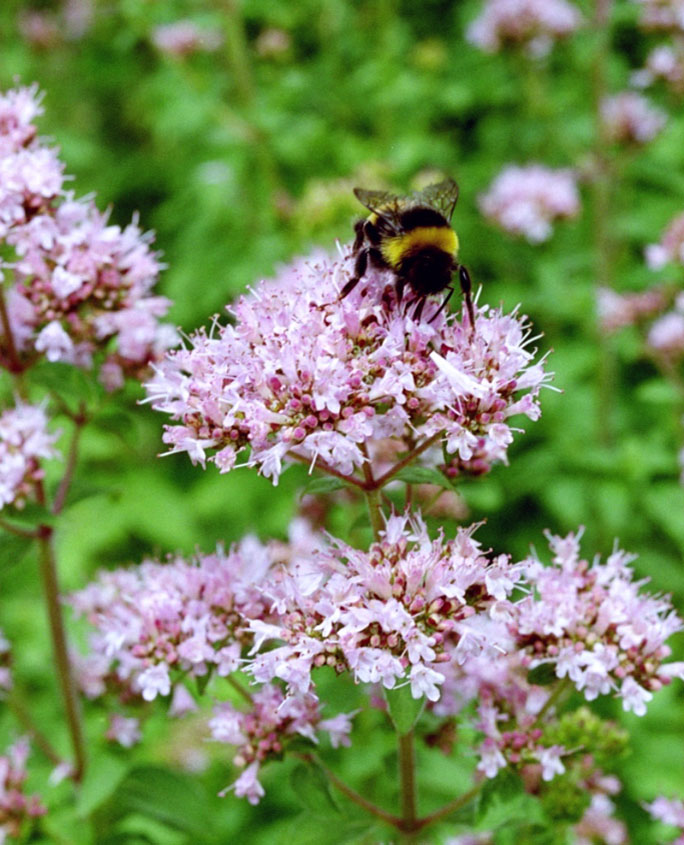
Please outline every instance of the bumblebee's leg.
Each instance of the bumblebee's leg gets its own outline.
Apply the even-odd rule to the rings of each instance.
[[[370,265],[380,269],[387,269],[387,264],[380,250],[374,247],[367,248],[368,261]]]
[[[364,228],[367,221],[363,219],[360,219],[354,224],[355,238],[352,248],[352,254],[355,255],[359,253],[364,241]]]
[[[445,308],[452,296],[454,292],[454,287],[447,287],[449,292],[444,299],[436,313],[432,316],[428,322],[429,324],[433,322],[440,314]]]
[[[405,286],[406,282],[404,278],[397,277],[395,283],[396,298],[398,307],[401,304],[403,296]]]
[[[358,252],[355,263],[353,276],[344,286],[340,294],[339,299],[343,299],[353,290],[365,273],[368,267],[369,263],[373,266],[380,268],[386,267],[386,263],[379,249],[372,247],[365,247]]]
[[[339,299],[343,299],[353,290],[360,280],[361,277],[365,274],[367,267],[370,248],[364,248],[359,251],[356,257],[354,268],[354,274],[350,280],[345,284],[341,291]]]
[[[469,273],[466,267],[460,264],[458,272],[459,272],[459,279],[461,290],[464,296],[470,323],[471,331],[474,331],[475,323],[474,311],[471,294],[472,289],[472,285]]]
[[[413,313],[413,319],[416,323],[420,321],[426,300],[426,297],[416,297],[417,303]]]

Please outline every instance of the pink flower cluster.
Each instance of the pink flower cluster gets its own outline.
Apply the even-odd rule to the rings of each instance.
[[[171,415],[176,424],[167,426],[163,437],[172,452],[186,451],[194,462],[214,461],[223,473],[233,468],[239,453],[249,449],[246,465],[257,467],[276,484],[288,456],[350,476],[369,463],[367,453],[372,443],[391,437],[406,452],[432,438],[443,440],[447,452],[468,462],[477,450],[490,462],[504,460],[513,435],[508,419],[518,413],[535,420],[539,415],[538,392],[548,378],[541,361],[533,364],[528,331],[521,318],[484,307],[478,308],[475,328],[441,316],[430,324],[431,306],[417,324],[395,304],[392,274],[370,272],[350,295],[339,301],[339,292],[352,273],[350,260],[298,262],[273,282],[264,282],[232,308],[235,323],[194,334],[190,347],[169,352],[146,387],[154,407]]]
[[[659,243],[647,246],[645,253],[646,263],[652,270],[658,270],[664,267],[669,261],[684,265],[684,212],[671,220],[664,232]]]
[[[684,57],[681,48],[663,44],[654,48],[648,55],[645,67],[632,74],[631,81],[634,85],[644,88],[659,80],[664,81],[675,93],[680,94],[684,91]]]
[[[651,29],[680,31],[684,30],[684,0],[635,0],[642,5],[641,21],[644,26]]]
[[[91,199],[77,200],[63,188],[63,167],[56,150],[38,141],[33,119],[42,111],[36,87],[14,90],[0,97],[0,240],[14,249],[14,259],[2,265],[13,281],[6,298],[12,337],[0,336],[0,365],[17,371],[40,355],[90,368],[96,350],[107,352],[101,378],[111,390],[121,385],[125,375],[139,376],[151,362],[177,341],[176,331],[158,322],[170,305],[166,298],[150,295],[161,266],[150,248],[151,235],[143,235],[135,220],[124,229],[107,223],[107,215],[98,211]]]
[[[684,802],[677,799],[668,799],[663,796],[659,796],[650,803],[645,806],[652,818],[679,829],[677,838],[673,841],[673,845],[684,845]]]
[[[249,536],[227,553],[220,549],[215,554],[200,556],[190,563],[180,558],[166,563],[146,562],[132,569],[102,572],[96,581],[70,597],[70,603],[77,613],[86,617],[95,628],[90,641],[90,654],[80,666],[81,685],[90,697],[100,696],[108,689],[122,693],[124,698],[132,694],[148,701],[170,694],[174,680],[183,676],[204,677],[211,669],[224,676],[239,668],[241,652],[253,642],[247,621],[252,618],[269,618],[268,603],[260,591],[259,583],[276,560],[286,559],[292,552],[276,542],[266,547]],[[310,536],[299,540],[298,554],[305,555],[304,544],[316,542]]]
[[[156,48],[162,52],[177,57],[183,57],[199,52],[212,52],[217,50],[223,42],[223,38],[219,30],[199,27],[195,22],[189,19],[183,19],[169,24],[161,25],[155,28],[152,34],[152,41]]]
[[[340,672],[350,671],[356,682],[379,683],[389,689],[408,682],[413,697],[438,701],[447,663],[462,664],[468,657],[494,648],[483,627],[483,621],[506,611],[509,596],[518,577],[506,556],[486,558],[472,535],[473,529],[460,529],[453,540],[430,540],[425,525],[418,517],[391,516],[381,537],[366,553],[334,540],[330,550],[302,566],[292,566],[278,583],[265,586],[279,617],[274,623],[255,619],[250,624],[255,636],[254,653],[265,643],[283,643],[255,656],[246,667],[257,681],[285,680],[291,693],[305,694],[313,687],[312,670],[325,664]]]
[[[522,46],[532,55],[539,56],[547,54],[555,41],[568,36],[580,26],[582,17],[578,9],[566,0],[486,0],[480,16],[472,22],[468,28],[466,36],[471,43],[488,52],[496,52],[506,46]]]
[[[654,106],[643,96],[634,92],[627,91],[604,99],[601,103],[601,117],[607,137],[612,141],[617,143],[643,145],[655,138],[667,123],[667,114],[661,109]]]
[[[554,170],[538,164],[525,166],[509,165],[497,176],[486,193],[479,198],[479,207],[484,216],[511,234],[524,236],[530,243],[541,243],[552,235],[552,223],[556,220],[578,216],[580,208],[579,197],[575,176],[571,170]]]
[[[667,598],[650,596],[639,592],[645,581],[635,581],[628,565],[634,557],[616,549],[603,564],[597,559],[590,563],[580,558],[580,532],[561,538],[547,533],[553,555],[552,566],[545,566],[534,557],[523,562],[525,582],[533,591],[515,605],[516,618],[512,624],[517,648],[525,651],[527,666],[534,667],[546,663],[551,664],[559,678],[568,678],[587,700],[613,692],[621,698],[624,710],[643,716],[654,693],[676,677],[684,678],[684,663],[663,663],[672,651],[664,642],[683,626]]]
[[[6,837],[19,839],[27,820],[38,817],[45,814],[46,809],[37,795],[28,796],[24,795],[24,785],[27,776],[26,763],[30,751],[27,739],[22,739],[10,746],[4,755],[0,756],[0,840],[4,842]]]
[[[43,479],[45,473],[40,460],[58,456],[54,444],[60,433],[50,434],[47,429],[48,421],[43,407],[20,403],[16,407],[7,409],[0,414],[0,510],[7,505],[13,505],[20,509],[35,492],[36,483]]]
[[[327,732],[334,748],[350,744],[351,719],[355,713],[337,715],[328,719],[322,719],[317,697],[311,693],[285,696],[280,688],[274,685],[265,685],[252,696],[252,708],[246,712],[238,709],[228,701],[216,705],[209,726],[214,739],[237,747],[233,763],[244,770],[238,779],[227,789],[234,790],[237,797],[247,797],[250,803],[257,804],[265,792],[258,780],[259,769],[268,759],[281,756],[292,737],[300,736],[314,743],[318,742],[317,731]]]
[[[616,778],[608,776],[601,778],[601,791],[592,791],[591,802],[580,821],[574,827],[574,845],[593,845],[598,842],[608,845],[626,845],[629,841],[625,824],[615,817],[615,805],[610,796],[615,795],[620,789],[620,785]]]
[[[597,292],[597,308],[599,320],[603,330],[607,332],[614,332],[623,327],[637,323],[660,314],[666,308],[670,301],[667,291],[658,287],[638,293],[621,294],[609,288],[600,288]]]

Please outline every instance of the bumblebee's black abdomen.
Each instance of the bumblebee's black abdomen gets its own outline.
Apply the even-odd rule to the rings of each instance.
[[[399,218],[401,226],[404,231],[410,231],[419,227],[450,227],[449,223],[443,215],[437,211],[431,208],[422,206],[417,206],[402,212]]]
[[[424,247],[414,252],[410,252],[402,259],[397,268],[397,275],[406,282],[416,295],[425,296],[442,291],[450,284],[453,271],[453,256],[437,247]]]

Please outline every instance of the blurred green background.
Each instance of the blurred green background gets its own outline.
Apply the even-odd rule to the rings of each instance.
[[[622,91],[657,39],[637,28],[637,3],[617,1],[605,52],[598,32],[588,26],[537,62],[512,52],[489,56],[465,42],[464,30],[481,8],[480,2],[303,0],[286,4],[260,0],[5,0],[0,6],[0,82],[3,88],[36,81],[46,93],[41,132],[59,144],[77,195],[93,192],[120,225],[138,212],[143,229],[153,229],[166,264],[160,289],[175,302],[170,319],[188,331],[209,321],[231,298],[293,257],[347,240],[360,209],[350,190],[356,185],[406,190],[432,175],[454,175],[462,190],[453,222],[482,301],[529,314],[562,393],[544,392],[542,420],[528,423],[510,451],[510,465],[460,485],[470,521],[487,520],[478,533],[484,544],[519,557],[544,544],[543,529],[561,533],[586,525],[585,552],[609,553],[617,536],[622,547],[640,555],[635,567],[684,611],[684,496],[676,457],[682,438],[682,399],[644,356],[636,329],[602,341],[596,323],[596,208],[590,177],[596,135],[592,83],[598,52],[603,52],[608,89]],[[226,476],[192,467],[183,455],[158,460],[162,418],[136,403],[142,391],[130,388],[86,435],[79,479],[87,495],[68,510],[58,537],[63,589],[81,588],[97,569],[234,541],[248,531],[265,538],[285,535],[307,475],[301,467],[289,470],[277,489],[245,469]],[[643,153],[610,152],[614,165],[605,225],[610,235],[610,271],[616,290],[643,290],[660,277],[680,284],[681,278],[646,270],[642,250],[684,206],[684,116],[681,102],[658,92],[671,117],[665,130]],[[298,805],[282,768],[272,767],[266,800],[258,809],[214,795],[232,776],[220,760],[196,780],[180,775],[175,787],[203,809],[191,831],[134,803],[117,822],[126,842],[273,842],[283,835]],[[497,231],[477,211],[477,198],[505,164],[531,161],[577,168],[583,179],[583,211],[577,220],[557,224],[550,242],[536,247]],[[616,764],[626,786],[620,804],[636,842],[652,843],[639,802],[660,793],[684,795],[684,703],[680,686],[657,695],[645,719],[624,718],[633,735],[631,756]],[[57,742],[67,748],[62,725],[52,707],[53,681],[34,560],[2,555],[0,625],[16,646],[16,671]],[[99,740],[105,716],[93,710],[87,723],[98,761],[81,804],[52,814],[54,842],[102,841],[83,818],[133,764],[153,758],[162,790],[174,790],[167,762],[180,763],[190,740],[169,740],[164,717],[149,720],[146,750],[122,753],[103,748]],[[204,45],[173,54],[154,44],[159,26],[190,19],[203,34]],[[378,739],[347,765],[370,779],[392,771],[392,749]],[[425,751],[429,782],[463,777],[462,764]],[[342,536],[352,522],[333,503],[327,525]],[[602,702],[601,713],[619,717],[617,703]],[[589,20],[594,5],[577,3]]]

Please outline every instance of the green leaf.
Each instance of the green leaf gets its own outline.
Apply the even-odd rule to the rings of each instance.
[[[348,843],[356,845],[373,845],[378,842],[389,841],[379,831],[376,824],[370,823],[365,819],[345,819],[337,815],[305,812],[293,819],[287,841],[297,845],[344,845]]]
[[[547,686],[558,680],[555,670],[554,664],[550,663],[543,663],[530,670],[527,675],[527,679],[528,683],[540,686]]]
[[[3,533],[0,537],[0,567],[10,566],[19,563],[26,555],[35,541],[31,538],[23,537],[6,533]]]
[[[453,490],[453,485],[445,475],[440,471],[434,468],[419,466],[408,466],[400,470],[393,478],[403,481],[408,484],[430,484],[439,486],[449,490]]]
[[[110,798],[113,793],[126,774],[127,764],[119,758],[107,753],[100,753],[91,756],[84,780],[79,790],[76,808],[79,816],[86,817]]]
[[[211,679],[213,673],[211,671],[207,671],[204,675],[199,676],[195,676],[196,686],[199,696],[203,695]]]
[[[57,519],[48,508],[35,502],[29,502],[20,510],[14,510],[14,521],[26,527],[34,528],[40,525],[54,525]]]
[[[304,488],[302,494],[323,494],[330,493],[350,485],[340,479],[333,477],[319,477],[311,480]]]
[[[511,771],[501,770],[494,779],[488,779],[482,790],[476,811],[477,830],[493,830],[504,825],[509,825],[518,821],[523,821],[528,824],[543,823],[544,817],[539,801],[525,792],[521,779]]]
[[[414,699],[411,693],[411,688],[409,684],[404,685],[390,689],[384,688],[384,693],[388,706],[390,716],[398,733],[404,735],[411,731],[423,712],[426,701],[425,697]]]
[[[74,411],[81,402],[91,406],[99,396],[100,390],[94,380],[94,376],[88,374],[80,368],[63,362],[51,362],[43,361],[34,368],[31,372],[32,381],[40,385],[56,395],[62,400],[73,406]]]
[[[163,768],[150,765],[135,768],[124,777],[109,800],[97,812],[95,822],[98,830],[114,832],[116,823],[130,814],[140,814],[174,829],[182,831],[205,842],[211,833],[210,812],[205,794],[194,778]]]
[[[315,813],[328,813],[332,810],[338,812],[338,807],[332,795],[329,782],[324,772],[316,763],[312,762],[308,765],[302,763],[293,769],[290,780],[293,790],[304,807],[308,810]]]

